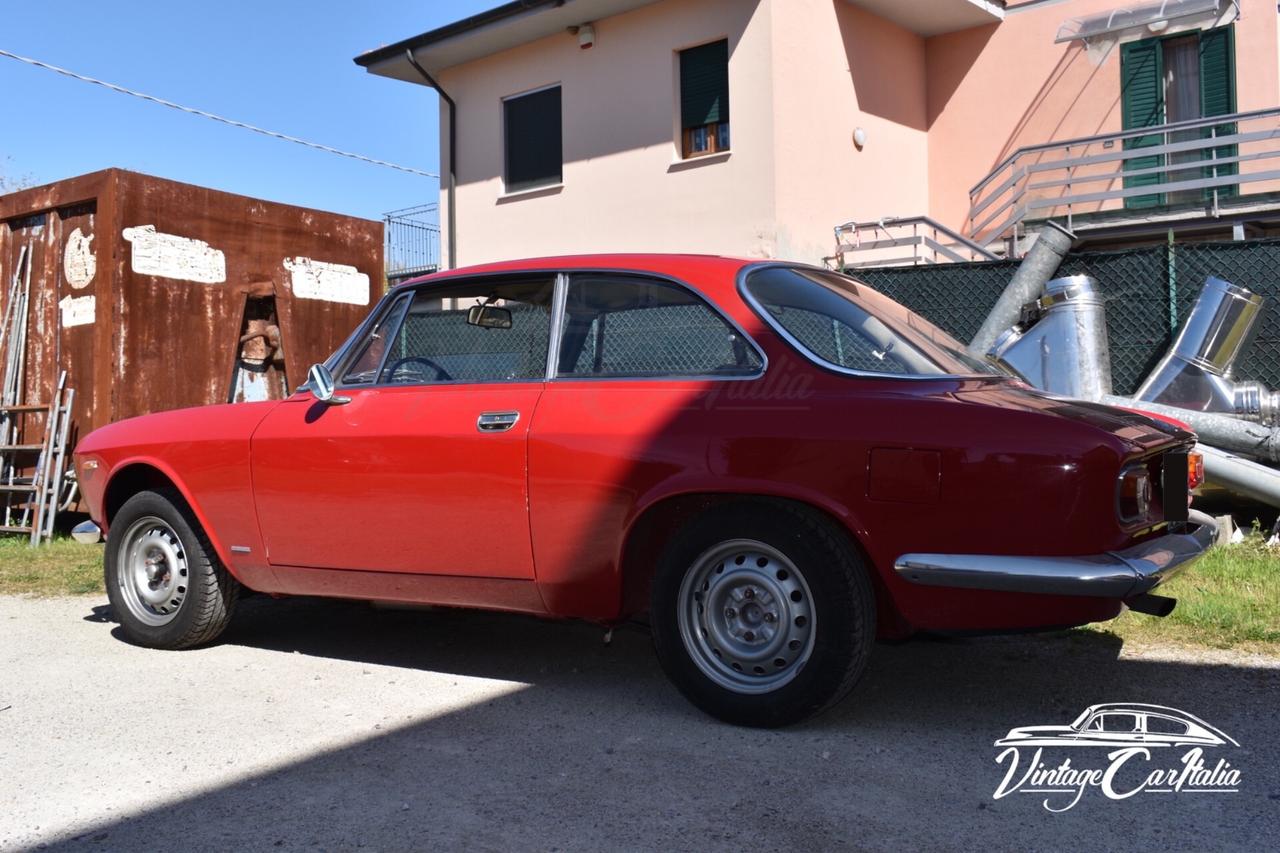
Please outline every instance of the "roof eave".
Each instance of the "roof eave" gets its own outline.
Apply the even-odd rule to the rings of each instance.
[[[562,6],[567,0],[513,0],[505,4],[418,35],[364,53],[354,58],[356,64],[367,69],[387,61],[401,58],[408,51],[430,46],[548,6]]]

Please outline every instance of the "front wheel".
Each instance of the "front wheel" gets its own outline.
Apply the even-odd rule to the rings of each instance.
[[[666,673],[687,698],[710,715],[738,725],[773,727],[801,721],[835,704],[849,692],[864,669],[875,634],[874,593],[861,560],[844,533],[826,519],[791,505],[738,504],[722,506],[695,520],[675,537],[662,557],[654,579],[651,619],[656,650]]]
[[[111,522],[104,563],[105,582],[112,609],[127,639],[142,646],[170,649],[187,648],[211,641],[223,631],[229,621],[238,595],[239,585],[222,564],[203,530],[180,495],[169,488],[141,492],[128,499]]]

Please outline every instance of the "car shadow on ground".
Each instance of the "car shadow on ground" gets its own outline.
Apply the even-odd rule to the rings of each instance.
[[[860,849],[1048,849],[1064,844],[1112,849],[1262,847],[1280,831],[1280,724],[1273,708],[1280,693],[1280,670],[1270,666],[1228,666],[1190,657],[1175,661],[1120,656],[1121,640],[1099,632],[878,644],[868,671],[850,699],[814,721],[782,731],[747,730],[718,724],[689,706],[661,674],[643,626],[620,627],[607,647],[599,627],[486,612],[386,610],[347,601],[248,599],[221,642],[269,651],[518,682],[526,689],[385,732],[331,752],[301,756],[285,767],[106,825],[57,846],[149,847],[178,831],[186,848],[290,847],[411,849],[435,845],[489,849],[824,849],[844,845]],[[1228,757],[1245,777],[1239,795],[1143,795],[1135,800],[1111,802],[1095,792],[1066,814],[1049,814],[1034,794],[991,799],[1001,775],[993,742],[1014,726],[1067,724],[1087,706],[1104,702],[1143,702],[1173,706],[1202,717],[1241,742]],[[1072,753],[1078,764],[1104,760],[1092,754]]]

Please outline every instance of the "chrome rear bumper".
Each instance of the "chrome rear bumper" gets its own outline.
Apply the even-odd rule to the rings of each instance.
[[[1196,561],[1214,542],[1216,526],[1205,522],[1187,533],[1170,533],[1123,550],[1087,556],[1057,557],[912,553],[903,555],[895,561],[895,571],[900,578],[915,584],[999,591],[1098,597],[1124,599],[1145,593]]]

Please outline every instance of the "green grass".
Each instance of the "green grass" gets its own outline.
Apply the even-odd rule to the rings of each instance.
[[[1216,648],[1237,648],[1280,654],[1280,549],[1268,548],[1262,537],[1255,534],[1238,544],[1214,548],[1192,567],[1160,587],[1154,592],[1179,599],[1174,612],[1164,619],[1126,611],[1115,620],[1081,629],[1111,633],[1128,642],[1204,646]]]
[[[1161,594],[1179,599],[1173,614],[1163,619],[1127,611],[1114,621],[1088,626],[1080,631],[1110,633],[1127,642],[1245,649],[1280,655],[1280,549],[1270,549],[1256,533],[1242,543],[1213,549],[1202,560],[1157,590]],[[64,537],[31,549],[24,538],[0,538],[0,593],[48,596],[103,593],[102,545],[82,545]]]
[[[0,594],[30,594],[46,596],[104,593],[102,566],[103,547],[99,545],[84,545],[67,538],[59,538],[35,548],[30,547],[25,537],[0,536]]]

